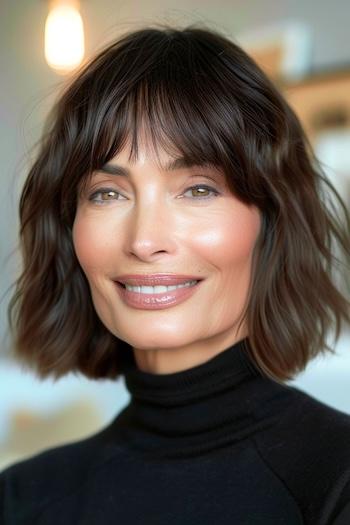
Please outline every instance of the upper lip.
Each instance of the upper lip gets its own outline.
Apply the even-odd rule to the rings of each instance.
[[[141,285],[150,286],[163,285],[167,286],[180,284],[188,281],[197,280],[201,280],[204,278],[192,275],[175,274],[126,274],[121,276],[116,277],[115,280],[121,283],[126,284],[137,286],[138,285],[143,286]]]

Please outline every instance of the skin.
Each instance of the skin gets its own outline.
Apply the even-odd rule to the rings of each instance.
[[[162,168],[172,158],[162,149],[156,155],[145,139],[140,144],[136,162],[129,161],[129,146],[125,147],[109,164],[117,164],[130,170],[130,177],[99,172],[94,173],[86,192],[78,199],[76,216],[73,227],[73,243],[80,264],[88,280],[96,313],[109,331],[132,346],[137,366],[143,371],[158,374],[174,373],[202,364],[247,335],[245,321],[238,331],[238,321],[245,305],[251,276],[251,262],[253,250],[260,230],[261,218],[258,208],[241,203],[230,191],[221,172],[209,167],[188,167],[169,172]],[[119,296],[113,279],[125,273],[169,273],[201,276],[205,279],[194,294],[183,303],[161,310],[140,310],[126,305]],[[95,202],[88,197],[103,186],[113,190],[110,195],[106,192],[95,195]],[[205,184],[217,191],[218,195],[208,190],[188,189],[197,184]]]

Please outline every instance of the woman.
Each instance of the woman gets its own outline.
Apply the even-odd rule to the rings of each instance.
[[[35,368],[39,377],[60,377],[73,370],[95,379],[124,377],[131,396],[130,402],[106,428],[85,440],[50,449],[6,469],[1,475],[2,523],[7,524],[230,524],[350,524],[350,417],[284,382],[303,370],[317,354],[333,351],[326,343],[326,334],[335,322],[337,339],[342,321],[350,322],[350,303],[335,284],[338,259],[332,252],[335,240],[349,263],[350,237],[334,208],[328,206],[324,183],[334,193],[348,222],[350,218],[343,201],[321,171],[295,114],[266,76],[240,47],[213,31],[192,26],[182,30],[167,27],[143,29],[124,35],[83,67],[60,96],[44,134],[38,155],[25,184],[20,203],[21,237],[24,267],[9,309],[18,358]]]

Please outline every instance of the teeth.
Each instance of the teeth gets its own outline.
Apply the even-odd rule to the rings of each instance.
[[[174,290],[178,288],[189,287],[194,285],[199,281],[195,280],[192,280],[194,281],[189,281],[185,283],[178,285],[165,286],[161,285],[155,286],[133,286],[126,284],[125,285],[125,286],[127,290],[139,293],[150,294],[162,293]]]

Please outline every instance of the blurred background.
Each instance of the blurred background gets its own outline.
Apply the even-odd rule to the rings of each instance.
[[[80,62],[84,61],[119,34],[149,24],[165,22],[181,26],[194,22],[201,22],[224,33],[245,48],[277,84],[299,116],[325,171],[345,201],[350,207],[350,38],[349,34],[350,4],[347,0],[334,0],[331,5],[327,0],[218,0],[211,2],[204,0],[145,0],[141,2],[116,0],[49,1],[45,0],[0,0],[0,66],[1,70],[0,113],[1,190],[0,223],[0,470],[11,463],[30,456],[46,448],[83,438],[102,428],[127,404],[129,397],[122,378],[116,381],[91,381],[79,376],[70,375],[56,382],[37,380],[32,373],[21,368],[12,358],[6,311],[11,292],[10,286],[20,270],[20,259],[17,252],[18,202],[21,187],[34,154],[33,148],[40,137],[45,117],[60,89]],[[330,343],[336,354],[312,361],[304,372],[290,383],[337,409],[350,414],[350,329],[345,325],[337,343],[330,333]]]

